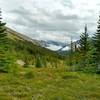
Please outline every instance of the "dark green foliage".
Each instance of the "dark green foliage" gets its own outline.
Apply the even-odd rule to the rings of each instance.
[[[80,69],[85,69],[83,68],[87,66],[87,56],[89,49],[89,39],[87,31],[87,27],[85,25],[85,32],[81,34],[80,39],[79,46],[80,44],[79,51],[81,55],[81,59],[80,64],[82,68]]]
[[[97,68],[100,72],[100,17],[99,15],[98,27],[97,31],[94,36],[93,39],[94,45],[96,49],[96,53],[97,52],[95,56],[96,56],[97,63],[97,67],[99,68]]]
[[[36,58],[36,68],[40,68],[43,67],[43,62],[40,56],[38,55]]]
[[[8,45],[7,33],[5,33],[6,28],[5,27],[6,23],[3,23],[1,20],[2,19],[1,16],[1,10],[0,12],[0,71],[3,72],[7,72],[8,68],[8,63],[9,63],[7,59]]]
[[[71,38],[70,48],[70,52],[69,59],[69,65],[72,66],[73,64],[72,59],[73,61],[73,43]]]
[[[96,55],[96,50],[93,44],[93,40],[90,38],[89,37],[87,31],[87,27],[85,27],[85,32],[83,33],[82,34],[80,37],[79,47],[77,49],[77,45],[76,47],[75,45],[76,49],[72,54],[72,62],[74,66],[71,68],[74,68],[74,71],[79,71],[92,72],[96,72],[96,60],[95,53]],[[75,66],[77,67],[74,67]]]
[[[89,52],[88,50],[86,57],[87,55],[86,59],[87,57],[86,62],[86,66],[84,70],[86,72],[96,72],[96,59],[95,54],[96,56],[96,50],[92,44],[91,42],[90,45]]]
[[[79,47],[80,51],[80,52],[85,53],[83,54],[87,53],[88,49],[89,51],[89,44],[88,39],[89,39],[87,31],[87,27],[85,25],[85,32],[81,34],[80,39],[80,44],[79,42],[80,48]]]

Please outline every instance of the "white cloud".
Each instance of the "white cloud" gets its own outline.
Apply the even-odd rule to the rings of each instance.
[[[84,28],[84,24],[87,24],[88,26],[88,30],[90,34],[95,32],[96,30],[96,25],[99,13],[100,5],[99,0],[27,0],[0,0],[0,4],[1,8],[2,8],[4,21],[7,22],[7,25],[12,28],[19,32],[23,33],[30,36],[30,37],[38,39],[51,40],[66,42],[66,41],[70,41],[70,37],[72,36],[75,40],[79,38],[80,33],[82,32]]]

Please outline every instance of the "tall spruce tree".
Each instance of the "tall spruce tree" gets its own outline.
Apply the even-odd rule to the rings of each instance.
[[[70,45],[70,49],[69,62],[70,66],[74,65],[73,64],[72,60],[73,58],[73,45],[72,36],[71,38]]]
[[[85,26],[85,32],[81,34],[80,39],[80,44],[79,42],[80,48],[80,52],[84,53],[85,54],[89,49],[89,44],[88,39],[89,37],[87,31],[87,26]]]
[[[5,26],[7,24],[2,22],[1,12],[1,8],[0,10],[0,71],[2,72],[6,72],[7,70],[7,65],[8,63],[6,54],[7,54],[8,49],[8,45],[7,34],[5,33],[6,29]]]
[[[87,63],[87,53],[89,49],[89,41],[88,43],[89,37],[87,31],[87,26],[85,26],[85,32],[81,34],[80,39],[79,46],[80,44],[79,50],[80,48],[81,60],[81,64],[82,68],[86,67]]]
[[[97,31],[94,36],[93,38],[95,49],[96,47],[96,52],[97,52],[95,56],[96,56],[97,64],[99,70],[100,72],[100,15],[99,17],[98,26],[97,27]]]
[[[96,48],[95,50],[93,43],[92,45],[92,41],[88,41],[90,42],[89,45],[90,45],[89,50],[87,53],[87,56],[86,61],[87,61],[86,65],[87,65],[85,69],[84,70],[84,71],[89,72],[96,72],[97,68],[96,67],[96,56],[95,58],[96,52]]]
[[[39,54],[36,58],[36,68],[39,68],[43,67],[43,63],[41,58]]]

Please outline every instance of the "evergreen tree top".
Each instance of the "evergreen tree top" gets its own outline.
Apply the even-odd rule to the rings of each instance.
[[[87,52],[89,48],[89,46],[88,39],[89,39],[87,31],[87,25],[85,25],[84,31],[85,32],[81,34],[80,39],[79,46],[80,44],[80,51],[83,52]]]
[[[0,8],[0,33],[4,32],[6,29],[5,27],[6,23],[2,22],[2,15],[1,14],[2,12]]]
[[[2,13],[0,8],[0,23],[2,18],[1,16],[1,12]]]
[[[85,34],[87,34],[87,25],[85,25]]]

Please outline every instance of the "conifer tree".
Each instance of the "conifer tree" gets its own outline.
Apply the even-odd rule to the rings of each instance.
[[[74,65],[73,64],[72,60],[73,58],[73,42],[71,37],[70,48],[69,62],[70,66]]]
[[[93,39],[94,45],[96,49],[96,56],[95,54],[96,57],[98,69],[100,70],[100,15],[99,17],[98,26],[97,27],[97,31],[94,36]]]
[[[39,54],[36,58],[36,68],[39,68],[43,67],[43,63],[41,58]]]
[[[89,37],[87,31],[87,26],[85,26],[85,32],[81,34],[80,39],[80,44],[79,42],[80,48],[80,52],[85,53],[89,50],[89,44],[88,39]]]
[[[87,53],[89,50],[89,40],[88,42],[89,38],[87,31],[87,26],[85,26],[85,32],[81,34],[80,39],[80,43],[79,41],[80,48],[79,46],[81,57],[82,55],[81,61],[81,65],[82,67],[86,67],[87,63],[87,59],[86,61],[87,57]]]
[[[87,61],[86,65],[87,65],[85,69],[84,70],[84,71],[89,72],[96,72],[96,59],[95,54],[96,56],[96,50],[93,45],[94,44],[90,43],[89,51],[87,52],[87,56],[86,61]]]
[[[1,13],[1,9],[0,12],[0,71],[5,72],[6,72],[7,68],[7,62],[8,64],[6,54],[8,50],[8,45],[7,34],[5,33],[6,29],[5,27],[6,23],[3,23],[2,20]]]

